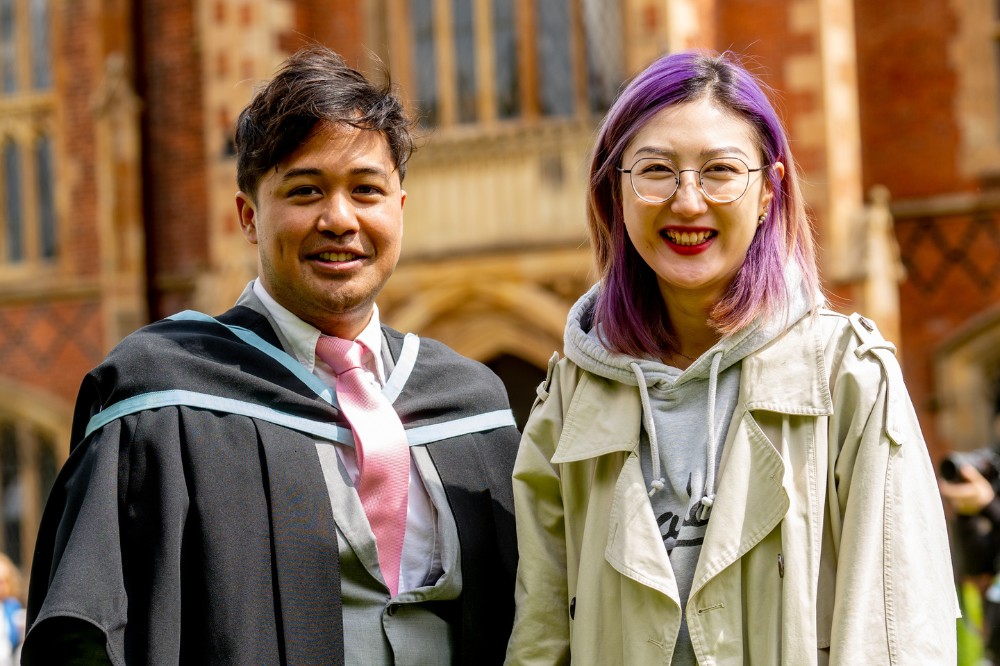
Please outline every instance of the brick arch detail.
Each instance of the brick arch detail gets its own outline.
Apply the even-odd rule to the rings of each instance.
[[[54,394],[10,379],[0,378],[0,416],[17,421],[25,421],[52,435],[60,461],[68,457],[73,411],[73,406]]]
[[[991,429],[998,381],[1000,377],[1000,305],[996,305],[968,322],[937,348],[935,355],[935,391],[940,412],[937,421],[942,441],[955,450],[968,450],[993,444]]]
[[[499,281],[447,286],[422,292],[419,297],[392,312],[386,319],[387,323],[404,331],[411,331],[440,340],[462,354],[484,362],[505,353],[519,357],[543,369],[554,351],[561,351],[564,326],[571,305],[555,293],[533,283]]]

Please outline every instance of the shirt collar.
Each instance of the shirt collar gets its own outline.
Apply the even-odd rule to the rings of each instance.
[[[315,351],[316,345],[321,333],[317,328],[299,318],[276,301],[266,290],[259,279],[254,279],[253,290],[291,347],[288,351],[304,366],[329,384],[334,375],[324,362],[317,363]],[[384,365],[381,354],[382,336],[379,309],[374,304],[371,319],[356,339],[371,352],[365,354],[363,361],[366,368],[374,373],[380,384],[384,385],[385,379]]]

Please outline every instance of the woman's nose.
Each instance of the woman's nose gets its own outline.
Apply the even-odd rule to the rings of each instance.
[[[671,200],[671,208],[676,214],[689,216],[703,213],[707,208],[707,203],[699,185],[697,172],[683,171],[679,175],[679,182],[675,193]]]

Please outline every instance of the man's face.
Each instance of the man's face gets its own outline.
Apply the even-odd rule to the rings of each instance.
[[[258,247],[258,273],[263,286],[278,303],[326,334],[353,340],[369,321],[374,301],[393,271],[400,257],[405,195],[385,137],[381,133],[321,122],[307,141],[260,180],[255,198],[240,191],[236,201],[244,237]]]

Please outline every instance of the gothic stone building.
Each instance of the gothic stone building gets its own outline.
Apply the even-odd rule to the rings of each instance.
[[[384,62],[421,125],[422,139],[407,176],[406,238],[402,262],[379,302],[386,323],[440,339],[494,368],[504,378],[522,420],[550,355],[561,348],[564,319],[573,301],[594,279],[584,219],[586,159],[598,121],[622,83],[661,53],[698,47],[735,51],[769,83],[792,136],[819,238],[824,279],[836,309],[867,313],[895,342],[932,454],[989,444],[1000,371],[1000,13],[995,2],[972,0],[538,0],[0,0],[0,548],[27,568],[44,497],[68,451],[73,400],[81,378],[122,337],[143,324],[189,307],[216,314],[227,308],[254,274],[255,260],[236,223],[232,122],[255,88],[287,54],[312,40],[328,45],[374,75],[373,55]]]

